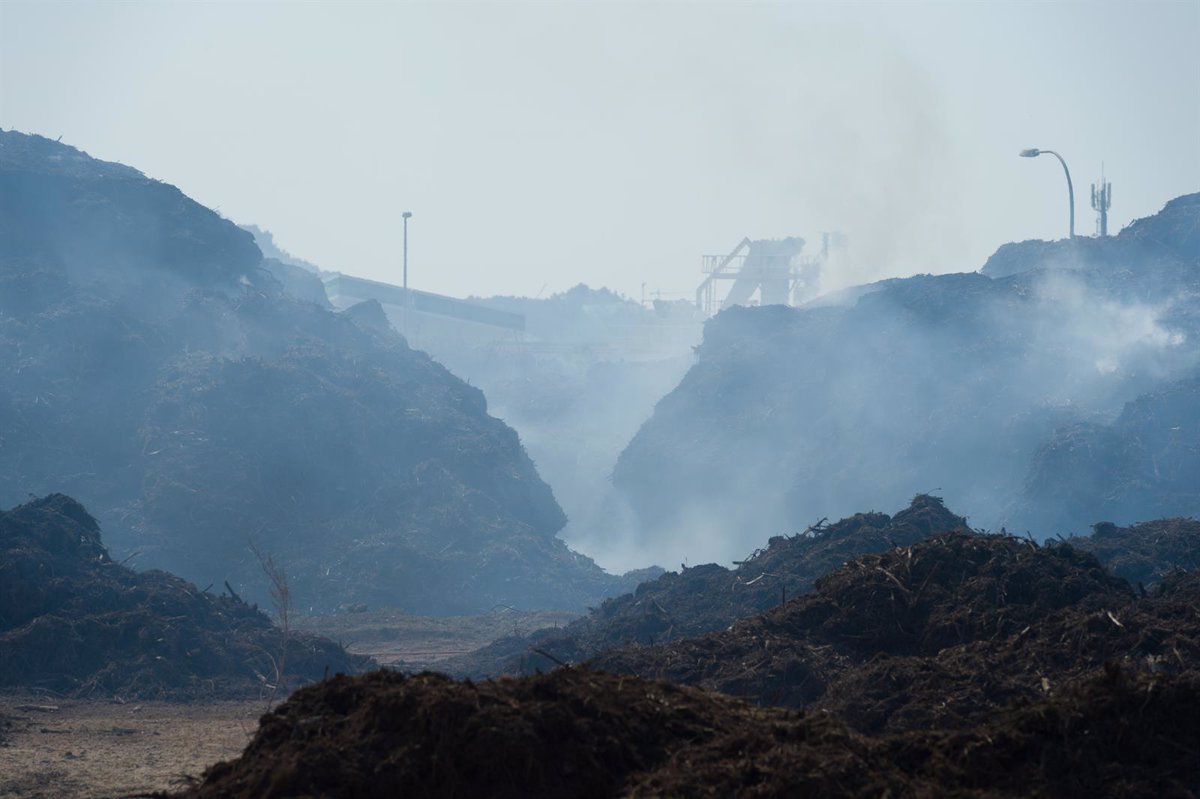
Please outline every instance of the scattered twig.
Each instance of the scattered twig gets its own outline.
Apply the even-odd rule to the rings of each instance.
[[[264,573],[268,578],[270,595],[274,605],[280,629],[280,656],[277,662],[272,658],[276,671],[274,683],[267,699],[267,712],[272,708],[278,690],[284,678],[290,639],[290,612],[291,606],[290,591],[285,570],[276,565],[271,555],[263,552],[251,542],[249,546],[252,552],[258,560]]]
[[[876,569],[884,574],[895,583],[906,596],[911,596],[911,591],[889,571],[881,566],[877,566]]]
[[[821,519],[807,527],[804,533],[815,533],[821,531],[828,524],[828,517],[822,517]]]
[[[544,657],[563,667],[569,667],[569,664],[542,649],[535,647],[530,647],[530,651],[531,651]]]

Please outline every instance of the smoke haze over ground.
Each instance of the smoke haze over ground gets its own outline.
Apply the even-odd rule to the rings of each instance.
[[[582,285],[544,299],[507,297],[471,298],[478,304],[524,314],[527,323],[522,342],[471,342],[431,336],[424,346],[456,375],[481,388],[489,399],[489,411],[515,428],[541,474],[552,477],[552,487],[568,518],[561,535],[572,547],[595,558],[602,566],[618,572],[647,567],[646,553],[630,547],[636,527],[622,499],[612,488],[612,469],[621,451],[651,414],[655,403],[675,386],[694,361],[692,349],[701,335],[701,317],[689,302],[657,302],[649,309],[606,290],[594,290]]]
[[[340,314],[288,292],[247,233],[163,183],[42,137],[0,131],[0,496],[0,504],[14,504],[29,496],[68,490],[92,507],[119,557],[140,557],[139,565],[170,569],[202,585],[230,582],[249,597],[265,593],[252,546],[286,562],[300,607],[325,609],[366,601],[434,612],[485,611],[497,603],[585,607],[620,585],[555,537],[567,520],[512,429],[488,414],[486,398],[390,330],[379,304],[365,304]],[[561,570],[565,581],[554,586],[549,574]]]
[[[796,2],[228,0],[0,0],[0,746],[0,797],[384,795],[606,796],[753,795],[1191,797],[1200,780],[1200,222],[1200,5],[1195,0]],[[1059,152],[1073,170],[1070,229]],[[196,702],[198,711],[142,707],[155,700]]]
[[[849,304],[796,309],[777,307],[729,309],[708,322],[696,364],[623,452],[614,473],[615,485],[634,510],[637,547],[663,562],[731,560],[747,553],[768,535],[793,531],[823,516],[834,517],[936,489],[953,505],[970,509],[972,524],[993,529],[1006,525],[1043,535],[1084,532],[1113,492],[1125,497],[1114,520],[1122,524],[1153,516],[1198,514],[1190,491],[1168,487],[1192,465],[1160,471],[1152,450],[1145,455],[1149,474],[1117,454],[1122,446],[1069,445],[1076,469],[1050,468],[1080,424],[1098,430],[1130,413],[1129,404],[1195,378],[1200,313],[1196,303],[1200,262],[1195,241],[1200,195],[1188,195],[1114,238],[1008,246],[978,273],[914,277],[865,288]],[[1194,432],[1195,414],[1181,408],[1151,424]],[[1163,434],[1126,442],[1150,448]]]

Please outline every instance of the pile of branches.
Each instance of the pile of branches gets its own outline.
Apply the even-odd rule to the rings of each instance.
[[[1200,521],[1188,518],[1170,518],[1145,522],[1126,527],[1120,527],[1107,521],[1093,525],[1093,535],[1070,538],[1069,543],[1073,546],[1093,554],[1115,574],[1135,585],[1152,586],[1179,569],[1190,570],[1200,568]]]
[[[486,397],[394,332],[378,302],[344,314],[293,295],[275,277],[249,234],[171,187],[50,140],[0,130],[0,506],[56,491],[80,498],[104,522],[106,542],[120,556],[139,551],[139,565],[164,569],[201,585],[227,580],[242,596],[266,602],[258,561],[246,550],[247,533],[266,551],[288,552],[294,595],[308,608],[327,610],[355,602],[434,614],[483,612],[496,604],[584,609],[626,586],[556,537],[567,520],[512,428],[488,414]],[[305,291],[324,292],[315,277]]]
[[[138,573],[112,560],[102,543],[98,524],[77,501],[57,493],[0,514],[0,653],[0,686],[47,689],[75,696],[107,695],[128,698],[195,699],[214,696],[233,697],[268,696],[339,672],[356,673],[371,665],[368,659],[351,655],[335,642],[278,628],[263,612],[241,600],[230,588],[227,595],[214,595],[161,570]]]
[[[957,529],[856,558],[817,580],[812,591],[723,630],[652,646],[624,646],[549,673],[474,683],[427,672],[414,676],[383,672],[331,681],[300,691],[268,717],[240,759],[212,767],[184,797],[390,796],[396,792],[440,796],[884,796],[1195,796],[1200,782],[1200,730],[1194,722],[1200,707],[1200,571],[1171,570],[1150,591],[1137,589],[1076,546]],[[787,538],[754,555],[742,566],[779,558]],[[839,524],[878,531],[878,520],[866,513]],[[827,533],[818,530],[789,540],[818,542]]]
[[[1190,572],[1167,580],[1153,593],[1142,597],[1123,580],[1107,572],[1093,556],[1065,544],[1041,547],[1031,540],[959,531],[877,555],[862,556],[817,582],[815,591],[767,613],[740,621],[728,630],[654,647],[625,647],[600,654],[591,663],[598,668],[704,686],[760,703],[827,708],[863,732],[958,727],[979,723],[1014,699],[1041,699],[1113,661],[1133,671],[1154,674],[1187,672],[1200,658],[1200,619],[1192,607],[1200,595],[1200,576]]]
[[[759,708],[722,695],[645,679],[572,668],[544,675],[474,684],[427,673],[411,677],[385,672],[332,680],[301,690],[267,717],[240,759],[212,766],[201,782],[180,797],[388,797],[398,795],[455,797],[780,796],[901,796],[968,795],[978,797],[1057,796],[1133,797],[1189,796],[1200,780],[1199,674],[1150,677],[1111,668],[1063,693],[1004,709],[977,726],[961,731],[929,730],[867,737],[826,714]]]
[[[940,498],[918,494],[907,508],[892,516],[875,512],[857,514],[830,525],[824,519],[793,535],[772,537],[765,548],[757,550],[731,570],[715,564],[684,568],[643,583],[633,592],[607,600],[591,613],[561,629],[538,631],[527,637],[514,636],[500,640],[479,651],[439,665],[449,673],[476,678],[548,670],[562,663],[581,661],[607,650],[631,644],[654,645],[724,629],[739,619],[760,613],[811,590],[817,580],[856,556],[911,544],[966,525],[965,519],[947,510]]]

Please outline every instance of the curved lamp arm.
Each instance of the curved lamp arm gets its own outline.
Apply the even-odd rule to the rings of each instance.
[[[1023,157],[1034,157],[1044,154],[1050,154],[1055,156],[1060,162],[1064,170],[1068,186],[1069,202],[1069,234],[1072,239],[1075,237],[1074,228],[1075,207],[1074,202],[1073,185],[1067,164],[1060,154],[1051,150],[1043,150],[1034,148],[1023,150],[1018,154]]]

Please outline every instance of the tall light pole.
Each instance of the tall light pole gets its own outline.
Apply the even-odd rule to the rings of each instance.
[[[409,333],[409,319],[411,304],[411,298],[408,289],[408,221],[413,215],[411,211],[402,211],[403,225],[403,289],[404,297],[403,334],[407,340]]]
[[[1057,152],[1050,150],[1042,150],[1034,148],[1020,151],[1019,156],[1029,158],[1036,157],[1042,154],[1050,154],[1055,156],[1061,163],[1065,173],[1068,187],[1069,198],[1070,224],[1069,228],[1070,238],[1074,239],[1074,217],[1075,213],[1074,204],[1073,186],[1068,168],[1064,159]]]
[[[407,298],[408,280],[408,221],[413,215],[411,211],[405,211],[402,213],[403,223],[403,286]]]

